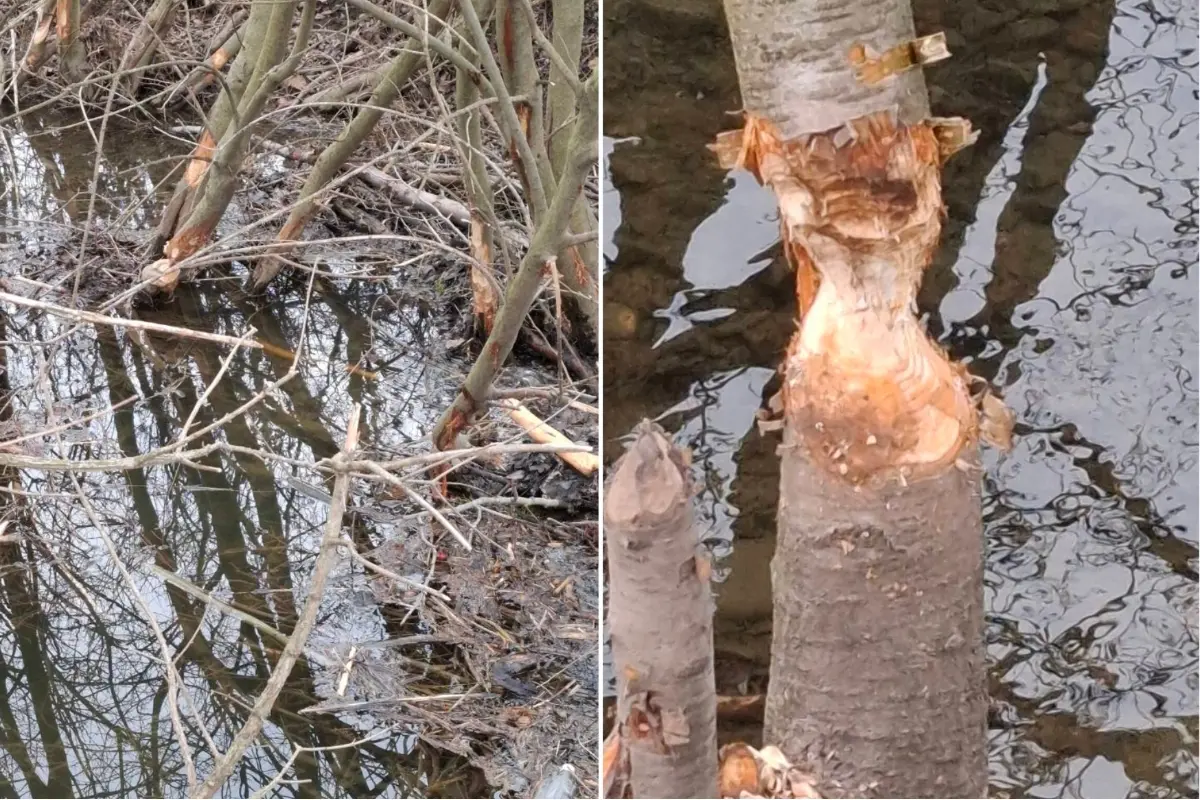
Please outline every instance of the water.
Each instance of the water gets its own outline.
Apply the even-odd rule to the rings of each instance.
[[[993,383],[1019,417],[1012,454],[985,453],[986,592],[992,721],[989,735],[992,795],[1047,797],[1195,796],[1197,789],[1197,442],[1196,202],[1197,149],[1196,8],[1176,1],[1031,0],[1019,4],[914,2],[918,33],[945,30],[955,58],[926,72],[935,115],[968,117],[983,132],[979,143],[954,157],[944,173],[948,218],[941,248],[923,287],[919,305],[945,347]],[[628,0],[606,5],[606,284],[605,434],[610,459],[620,438],[643,416],[661,419],[693,452],[704,485],[697,505],[706,540],[718,555],[717,679],[727,693],[762,690],[770,644],[769,571],[778,483],[777,441],[754,430],[754,412],[775,389],[774,371],[795,325],[791,281],[779,251],[772,200],[747,174],[720,172],[705,145],[734,122],[724,113],[738,107],[736,76],[718,5],[699,0],[664,13],[667,4]],[[755,739],[756,726],[729,723],[722,737]]]
[[[179,575],[286,635],[304,605],[328,508],[310,488],[329,489],[320,474],[219,451],[187,464],[139,467],[118,472],[3,472],[0,517],[7,523],[0,564],[0,794],[31,797],[182,796],[187,792],[184,759],[169,718],[163,654],[143,611],[149,609],[177,669],[189,751],[201,779],[213,768],[212,750],[226,748],[265,685],[281,646],[277,639],[165,582],[150,564]],[[415,259],[411,282],[354,282],[342,292],[319,283],[307,316],[303,294],[291,290],[261,304],[235,289],[246,268],[183,287],[171,302],[139,314],[142,319],[237,336],[253,327],[273,351],[242,349],[222,368],[230,348],[155,334],[126,336],[6,306],[0,320],[3,440],[97,414],[95,419],[64,428],[60,437],[22,446],[26,454],[84,459],[133,457],[174,442],[203,395],[191,430],[211,424],[284,376],[292,362],[279,351],[305,348],[295,376],[249,414],[226,425],[220,441],[309,463],[333,455],[342,444],[352,403],[363,407],[362,439],[386,452],[410,452],[448,401],[464,364],[444,346],[461,324],[440,311],[435,259]],[[247,797],[268,787],[291,758],[293,766],[271,796],[473,797],[490,792],[481,774],[461,756],[419,738],[429,730],[382,712],[315,714],[305,709],[332,696],[351,644],[430,632],[345,558],[333,571],[315,630],[259,738],[223,789],[226,796]],[[0,133],[0,247],[6,291],[33,293],[37,282],[73,284],[60,262],[74,258],[87,212],[94,146],[85,126],[62,129],[68,118],[38,118]],[[117,144],[100,163],[93,241],[104,244],[111,224],[151,228],[163,194],[154,191],[184,144],[119,126],[108,133]],[[84,254],[85,288],[128,285],[127,263],[93,248]],[[351,691],[394,680],[382,650],[361,650]],[[358,516],[352,530],[361,550],[401,537],[398,527]],[[342,267],[407,255],[393,242],[388,250],[332,248],[324,255]],[[404,676],[406,694],[466,688],[415,668]],[[434,642],[403,651],[421,661],[452,663],[454,654]],[[225,228],[243,220],[235,208]]]

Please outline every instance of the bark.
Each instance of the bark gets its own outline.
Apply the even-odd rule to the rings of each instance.
[[[922,73],[914,69],[884,83],[872,85],[858,81],[846,58],[850,47],[859,42],[879,53],[913,38],[912,11],[907,0],[766,0],[724,0],[744,107],[772,119],[785,139],[836,128],[849,120],[879,111],[897,109],[902,123],[920,122],[929,115],[928,98]]]
[[[72,83],[82,80],[87,71],[86,48],[80,38],[81,15],[80,0],[58,0],[56,10],[56,33],[58,38],[59,70],[66,83]]]
[[[987,788],[985,676],[982,599],[982,532],[978,478],[954,468],[906,487],[896,483],[877,491],[859,491],[808,458],[794,426],[788,426],[783,449],[778,543],[772,566],[774,624],[770,680],[765,716],[764,741],[779,744],[791,757],[817,761],[831,751],[842,764],[841,774],[825,775],[821,787],[825,796],[871,797],[984,797]]]
[[[583,316],[591,335],[596,337],[599,322],[598,247],[595,240],[569,248],[560,258],[560,270]],[[565,150],[565,127],[575,112],[575,93],[571,82],[552,60],[550,70],[549,107],[546,134],[552,170],[555,175],[561,174]],[[553,0],[553,45],[569,68],[578,72],[581,57],[584,22],[584,3],[580,0]],[[582,197],[573,212],[571,223],[572,230],[582,234],[596,231],[598,222],[591,204]]]
[[[214,38],[215,44],[211,49],[211,55],[207,58],[204,66],[196,68],[182,84],[183,92],[169,96],[159,107],[165,107],[182,100],[189,91],[193,94],[213,82],[224,66],[236,57],[240,51],[246,35],[245,19],[238,19],[235,24],[230,26],[229,32]]]
[[[581,58],[584,23],[584,3],[580,0],[552,0],[553,24],[552,42],[568,68],[575,70],[568,76],[552,62],[550,68],[549,108],[547,131],[551,162],[555,175],[561,174],[567,152],[567,133],[570,121],[575,112],[575,92],[571,81],[577,76]]]
[[[457,69],[455,83],[455,103],[458,114],[455,119],[457,143],[462,161],[463,181],[467,191],[470,211],[470,237],[471,251],[476,263],[471,265],[471,281],[475,316],[485,335],[490,335],[500,303],[494,264],[494,225],[496,221],[493,191],[483,150],[482,125],[482,109],[474,107],[480,98],[479,89],[472,77],[462,69]],[[483,0],[479,5],[479,17],[486,18],[490,12],[491,0]],[[468,49],[465,40],[459,40],[460,52]]]
[[[509,94],[519,123],[516,129],[504,130],[510,155],[517,168],[527,197],[535,197],[534,180],[540,188],[535,193],[545,192],[544,197],[552,197],[554,180],[549,168],[549,158],[542,140],[534,132],[541,127],[540,94],[538,84],[538,74],[533,51],[533,23],[517,6],[518,0],[497,0],[496,37],[498,48],[498,62],[504,85]],[[531,216],[535,227],[539,224],[547,206],[544,200],[530,203]],[[533,156],[527,162],[521,154],[526,151]]]
[[[746,115],[745,129],[718,141],[723,164],[749,167],[778,197],[785,254],[795,269],[801,324],[788,349],[782,393],[783,439],[777,551],[773,563],[774,635],[763,741],[780,746],[793,762],[811,766],[824,796],[983,797],[987,787],[982,591],[983,542],[978,476],[979,419],[966,374],[928,337],[914,313],[917,287],[938,243],[941,226],[941,163],[974,138],[964,121],[930,119],[920,64],[946,57],[942,39],[915,40],[908,0],[858,0],[850,5],[819,0],[726,0]]]
[[[283,58],[296,6],[295,2],[274,3],[268,37],[263,43],[247,88],[214,154],[212,163],[206,172],[202,192],[194,208],[165,247],[165,257],[172,265],[193,254],[207,243],[234,194],[238,169],[246,153],[251,131],[271,95],[294,70],[307,47],[317,0],[306,0],[293,48],[287,59]]]
[[[565,171],[542,223],[535,231],[527,251],[507,290],[502,308],[497,317],[492,331],[452,405],[445,411],[435,427],[432,437],[436,447],[443,450],[453,447],[457,437],[483,410],[493,382],[508,357],[546,274],[546,267],[561,246],[571,211],[597,158],[598,108],[598,77],[593,75],[580,99],[581,111],[577,118],[571,137],[571,152]],[[472,27],[482,32],[470,3],[463,5],[464,13],[474,20]],[[491,52],[484,54],[485,64]]]
[[[211,106],[205,126],[198,138],[184,174],[178,183],[158,225],[156,236],[150,247],[151,254],[162,253],[165,244],[176,232],[180,223],[187,218],[213,157],[216,145],[237,115],[237,110],[250,84],[262,43],[268,38],[274,4],[263,0],[252,4],[249,16],[242,31],[241,44],[221,88]]]
[[[562,132],[557,130],[559,122],[573,114],[579,83],[578,74],[583,5],[581,0],[563,0],[554,6],[553,40],[545,36],[537,26],[537,16],[529,0],[512,0],[521,4],[523,12],[501,26],[500,33],[511,63],[508,67],[510,86],[516,93],[533,92],[527,137],[545,186],[552,188],[561,171],[557,154],[564,143]],[[598,248],[595,240],[562,248],[558,256],[559,273],[565,286],[581,313],[590,339],[597,335],[599,318],[598,263]],[[547,111],[539,88],[532,82],[537,78],[532,53],[532,39],[536,41],[550,59],[551,84]],[[580,197],[572,212],[571,229],[576,234],[595,233],[598,220],[586,198]],[[513,80],[522,81],[520,89],[510,85]]]
[[[122,61],[121,70],[133,67],[143,67],[150,62],[160,43],[160,36],[169,24],[179,0],[156,0],[138,28]],[[145,73],[139,69],[126,77],[127,88],[131,95],[135,94]]]
[[[500,66],[491,50],[487,35],[472,3],[464,3],[461,8],[467,32],[479,54],[487,77],[497,101],[498,119],[502,133],[513,152],[514,163],[519,171],[525,188],[531,216],[536,226],[549,204],[551,195],[543,184],[535,155],[524,134],[528,126],[523,123]],[[500,45],[502,49],[506,47],[503,28],[500,32]]]
[[[635,429],[633,445],[615,466],[607,489],[604,512],[609,572],[608,620],[618,695],[617,723],[623,763],[634,798],[714,798],[717,792],[716,701],[713,653],[712,602],[707,559],[701,556],[691,506],[693,486],[685,460],[659,427],[646,420]]]
[[[594,340],[598,333],[599,321],[598,246],[595,239],[565,248],[559,256],[560,273],[567,289],[583,317],[589,336]],[[571,223],[572,232],[578,234],[594,233],[597,228],[597,218],[587,198],[581,197],[572,212]]]
[[[325,148],[312,168],[300,193],[300,198],[277,235],[276,242],[283,247],[258,262],[252,277],[253,290],[260,291],[282,270],[284,263],[282,256],[288,251],[287,243],[297,240],[318,209],[317,196],[339,172],[353,154],[372,132],[381,117],[395,102],[401,89],[424,59],[422,51],[408,50],[406,46],[392,61],[367,102],[330,145]],[[426,34],[434,37],[439,33],[452,6],[452,0],[432,0],[429,7]]]

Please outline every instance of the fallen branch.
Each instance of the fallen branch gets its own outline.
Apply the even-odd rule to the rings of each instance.
[[[39,310],[63,318],[82,323],[132,328],[185,338],[195,339],[229,345],[262,348],[262,344],[252,340],[216,334],[163,324],[108,316],[92,312],[73,309],[0,291],[0,300],[24,307]]]
[[[506,411],[512,421],[522,428],[535,442],[546,444],[574,444],[566,436],[541,419],[518,401],[513,399],[500,399],[497,404]],[[558,457],[584,476],[591,476],[599,467],[599,459],[594,453],[560,452]]]
[[[366,168],[361,173],[359,178],[372,187],[388,192],[407,205],[416,208],[441,215],[461,228],[467,228],[470,224],[470,211],[465,205],[453,199],[440,197],[429,192],[412,187],[402,180],[387,174],[376,168]]]
[[[287,636],[262,620],[219,599],[203,589],[173,572],[164,569],[153,563],[146,563],[146,569],[164,580],[205,603],[236,619],[255,628],[266,635],[284,644],[288,642]]]

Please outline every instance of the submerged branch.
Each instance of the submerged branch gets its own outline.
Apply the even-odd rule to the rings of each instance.
[[[304,607],[262,693],[254,705],[247,720],[209,775],[190,797],[213,797],[218,793],[245,753],[258,737],[296,662],[302,653],[315,623],[330,572],[337,558],[338,546],[342,541],[341,528],[347,505],[350,477],[345,465],[357,447],[360,407],[356,404],[351,410],[344,444],[341,451],[332,461],[336,475],[332,495],[332,501],[319,552],[312,572],[308,594]]]

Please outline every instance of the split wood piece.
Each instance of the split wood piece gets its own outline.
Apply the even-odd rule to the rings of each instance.
[[[709,560],[701,554],[691,504],[694,488],[684,455],[655,423],[644,421],[635,429],[633,443],[614,468],[607,488],[604,510],[610,588],[609,627],[618,694],[617,731],[611,759],[619,773],[625,760],[633,797],[668,798],[717,798],[716,702]]]
[[[777,746],[766,746],[760,750],[743,743],[732,743],[720,749],[719,788],[721,798],[821,798],[814,775],[792,764]]]
[[[620,728],[616,725],[603,742],[601,765],[601,797],[606,798],[625,798],[629,796],[629,765],[628,754],[620,735]]]
[[[500,399],[496,403],[506,411],[512,421],[522,428],[534,441],[543,444],[556,444],[567,445],[576,444],[567,437],[544,421],[517,400],[511,399]],[[592,452],[558,452],[557,456],[582,475],[587,476],[594,474],[599,467],[599,458]]]

